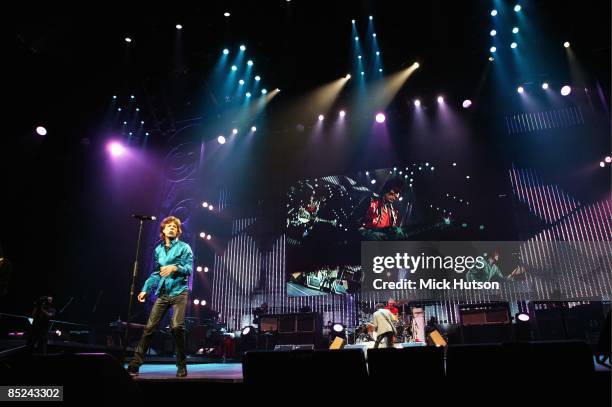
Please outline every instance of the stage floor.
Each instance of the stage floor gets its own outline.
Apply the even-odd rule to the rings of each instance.
[[[242,368],[242,363],[222,363],[190,364],[187,366],[188,370],[188,376],[184,378],[176,378],[176,366],[173,364],[145,364],[140,367],[140,374],[133,378],[137,381],[149,382],[162,381],[166,382],[170,380],[175,381],[211,382],[226,383],[242,383],[243,379]],[[595,370],[599,372],[609,372],[611,368],[595,363]]]
[[[188,376],[184,378],[178,378],[175,376],[177,368],[174,364],[145,364],[140,367],[139,374],[133,378],[137,381],[145,381],[149,382],[174,380],[179,381],[221,382],[236,383],[241,383],[243,379],[241,363],[227,363],[223,364],[219,363],[195,364],[187,364]]]

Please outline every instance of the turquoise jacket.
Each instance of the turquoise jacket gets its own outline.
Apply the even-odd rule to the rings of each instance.
[[[155,249],[154,254],[155,259],[153,271],[149,277],[145,282],[141,292],[149,293],[152,289],[156,287],[155,294],[158,297],[163,286],[165,294],[171,296],[175,296],[183,292],[188,290],[188,281],[193,269],[193,253],[190,247],[187,243],[180,241],[178,238],[171,241],[170,246],[166,251],[165,242],[160,243]],[[164,277],[160,276],[160,267],[170,265],[175,265],[179,269],[168,276]]]

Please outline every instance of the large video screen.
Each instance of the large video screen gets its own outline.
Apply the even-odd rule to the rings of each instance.
[[[360,264],[360,249],[362,241],[442,240],[449,228],[456,228],[457,217],[463,219],[470,210],[469,203],[464,197],[449,195],[433,165],[423,163],[401,168],[391,168],[363,171],[353,174],[299,180],[289,186],[287,193],[286,218],[287,252],[287,292],[289,296],[301,296],[322,295],[330,293],[347,294],[359,291],[364,278]],[[441,205],[440,201],[443,197],[454,204]]]

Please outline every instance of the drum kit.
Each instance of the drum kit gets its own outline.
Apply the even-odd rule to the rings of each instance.
[[[398,315],[394,319],[393,323],[396,330],[395,343],[421,342],[425,342],[425,321],[423,308],[419,307],[409,307],[406,301],[399,301],[395,304],[399,309]],[[375,310],[369,303],[363,301],[359,303],[358,326],[356,327],[354,336],[356,344],[372,342],[376,340],[376,333],[373,326],[370,322],[372,321],[372,316]]]

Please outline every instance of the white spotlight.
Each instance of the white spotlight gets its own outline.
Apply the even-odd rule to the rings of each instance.
[[[343,118],[344,116],[345,118],[346,112],[343,110],[342,110],[339,112],[339,116]]]
[[[176,27],[176,29],[180,30],[184,27],[180,24],[177,24]]]
[[[318,117],[319,122],[320,121],[323,121],[324,119],[324,115],[322,114],[321,113]]]
[[[228,12],[225,12],[224,15],[225,17],[229,17],[232,15]]]
[[[257,130],[256,126],[252,126],[251,129],[252,132],[258,131]]]
[[[566,96],[570,94],[571,92],[571,87],[567,85],[566,85],[561,88],[561,95]]]
[[[472,105],[472,104],[471,100],[467,99],[463,101],[462,106],[462,107],[467,109],[468,108]]]
[[[542,89],[546,90],[547,89],[549,88],[549,84],[546,82],[545,81],[542,85]]]
[[[226,140],[224,136],[220,135],[221,136],[218,136],[217,140],[219,144],[225,144]]]
[[[563,45],[565,48],[569,48],[570,47],[570,43],[566,41],[566,43],[565,41]]]
[[[421,105],[421,103],[419,99],[416,99],[414,102],[414,106],[416,107],[420,107]]]
[[[439,104],[443,104],[444,103],[444,99],[443,96],[438,96],[437,99],[437,101]]]
[[[236,128],[235,127],[232,131],[232,133],[235,134],[233,135],[238,134],[238,129]]]
[[[521,86],[520,85],[517,89],[517,91],[520,95],[521,94],[524,92],[524,88]]]

